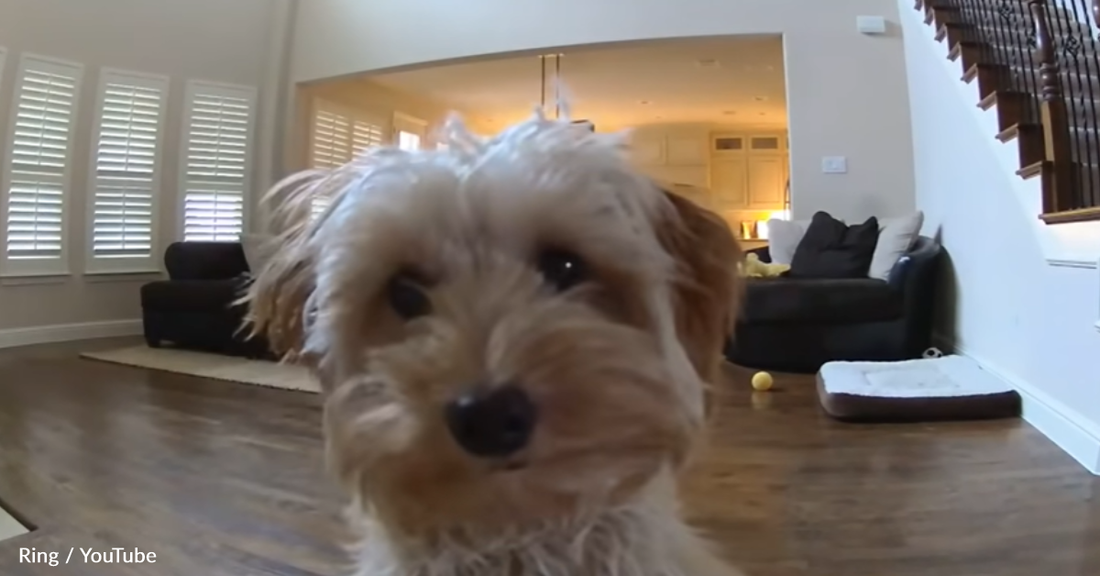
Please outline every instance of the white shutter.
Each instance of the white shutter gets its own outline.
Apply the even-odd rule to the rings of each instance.
[[[384,132],[381,124],[366,114],[322,100],[315,100],[311,138],[311,165],[315,168],[335,168],[343,165],[368,148],[382,145],[384,140]],[[311,200],[311,218],[315,218],[327,209],[331,199],[325,197],[316,197]]]
[[[312,147],[312,167],[317,168],[330,168],[339,166],[351,160],[351,140],[352,136],[351,119],[347,116],[336,111],[328,105],[318,103],[313,120]]]
[[[87,268],[88,272],[133,272],[157,270],[156,237],[157,209],[160,186],[160,150],[169,81],[167,77],[104,69],[101,75],[97,105],[98,114],[94,136],[91,172],[93,187],[90,203],[90,236]]]
[[[55,275],[68,273],[66,241],[66,196],[70,185],[71,149],[83,67],[79,64],[24,53],[20,63],[12,112],[10,149],[5,178],[5,198],[6,230],[3,275]]]
[[[353,142],[353,153],[357,155],[369,148],[383,145],[384,138],[382,126],[375,122],[360,118],[354,119]]]
[[[254,88],[192,81],[188,85],[185,109],[182,171],[183,207],[183,240],[188,241],[237,241],[244,227],[244,206],[251,179],[252,135],[257,96]]]

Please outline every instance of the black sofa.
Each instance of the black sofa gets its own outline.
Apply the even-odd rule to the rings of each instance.
[[[247,307],[233,304],[243,293],[250,278],[249,267],[241,244],[230,242],[175,242],[168,247],[164,257],[169,279],[144,284],[140,291],[143,314],[144,337],[150,347],[159,347],[165,341],[177,347],[254,358],[267,358],[271,356],[267,343],[261,338],[248,339],[246,330],[241,329]]]
[[[837,360],[862,361],[888,361],[917,358],[931,345],[933,313],[936,284],[943,253],[940,243],[923,235],[893,267],[886,281],[869,278],[843,279],[751,278],[747,280],[741,315],[726,350],[727,360],[750,368],[803,373],[815,373],[825,362]],[[762,261],[771,262],[767,247],[753,250]]]

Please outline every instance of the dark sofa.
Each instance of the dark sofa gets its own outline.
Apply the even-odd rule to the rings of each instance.
[[[751,278],[747,282],[743,309],[734,334],[727,346],[726,355],[731,362],[752,368],[803,373],[814,373],[826,362],[836,360],[869,361],[892,361],[919,357],[931,344],[934,297],[943,248],[933,239],[921,236],[894,266],[886,281],[871,278],[841,279]],[[753,250],[763,262],[771,262],[767,247]]]
[[[164,256],[169,279],[146,284],[140,289],[145,339],[149,346],[158,347],[165,341],[178,347],[255,358],[265,358],[271,356],[267,344],[262,338],[249,339],[241,327],[247,308],[233,303],[243,294],[249,280],[249,269],[241,243],[229,242],[175,242],[168,247]]]

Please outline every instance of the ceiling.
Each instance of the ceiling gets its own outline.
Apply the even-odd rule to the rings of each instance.
[[[566,51],[561,58],[561,77],[572,99],[573,117],[593,120],[598,127],[617,127],[687,122],[750,125],[760,127],[786,127],[786,112],[782,41],[780,37],[727,37],[695,40],[667,40],[600,48]],[[496,129],[529,115],[540,99],[540,57],[528,55],[417,69],[373,76],[369,79],[392,88],[429,98],[465,113],[474,124]],[[554,59],[547,59],[547,100],[552,109]]]

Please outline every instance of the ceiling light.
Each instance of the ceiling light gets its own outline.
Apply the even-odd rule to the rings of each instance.
[[[642,100],[638,102],[640,103],[638,104],[645,105],[649,105],[651,102],[647,100]]]
[[[720,67],[720,63],[717,59],[711,58],[704,58],[696,61],[696,65],[702,68],[713,68]]]
[[[726,110],[721,113],[724,115],[735,115],[736,113],[736,111],[732,110]]]

